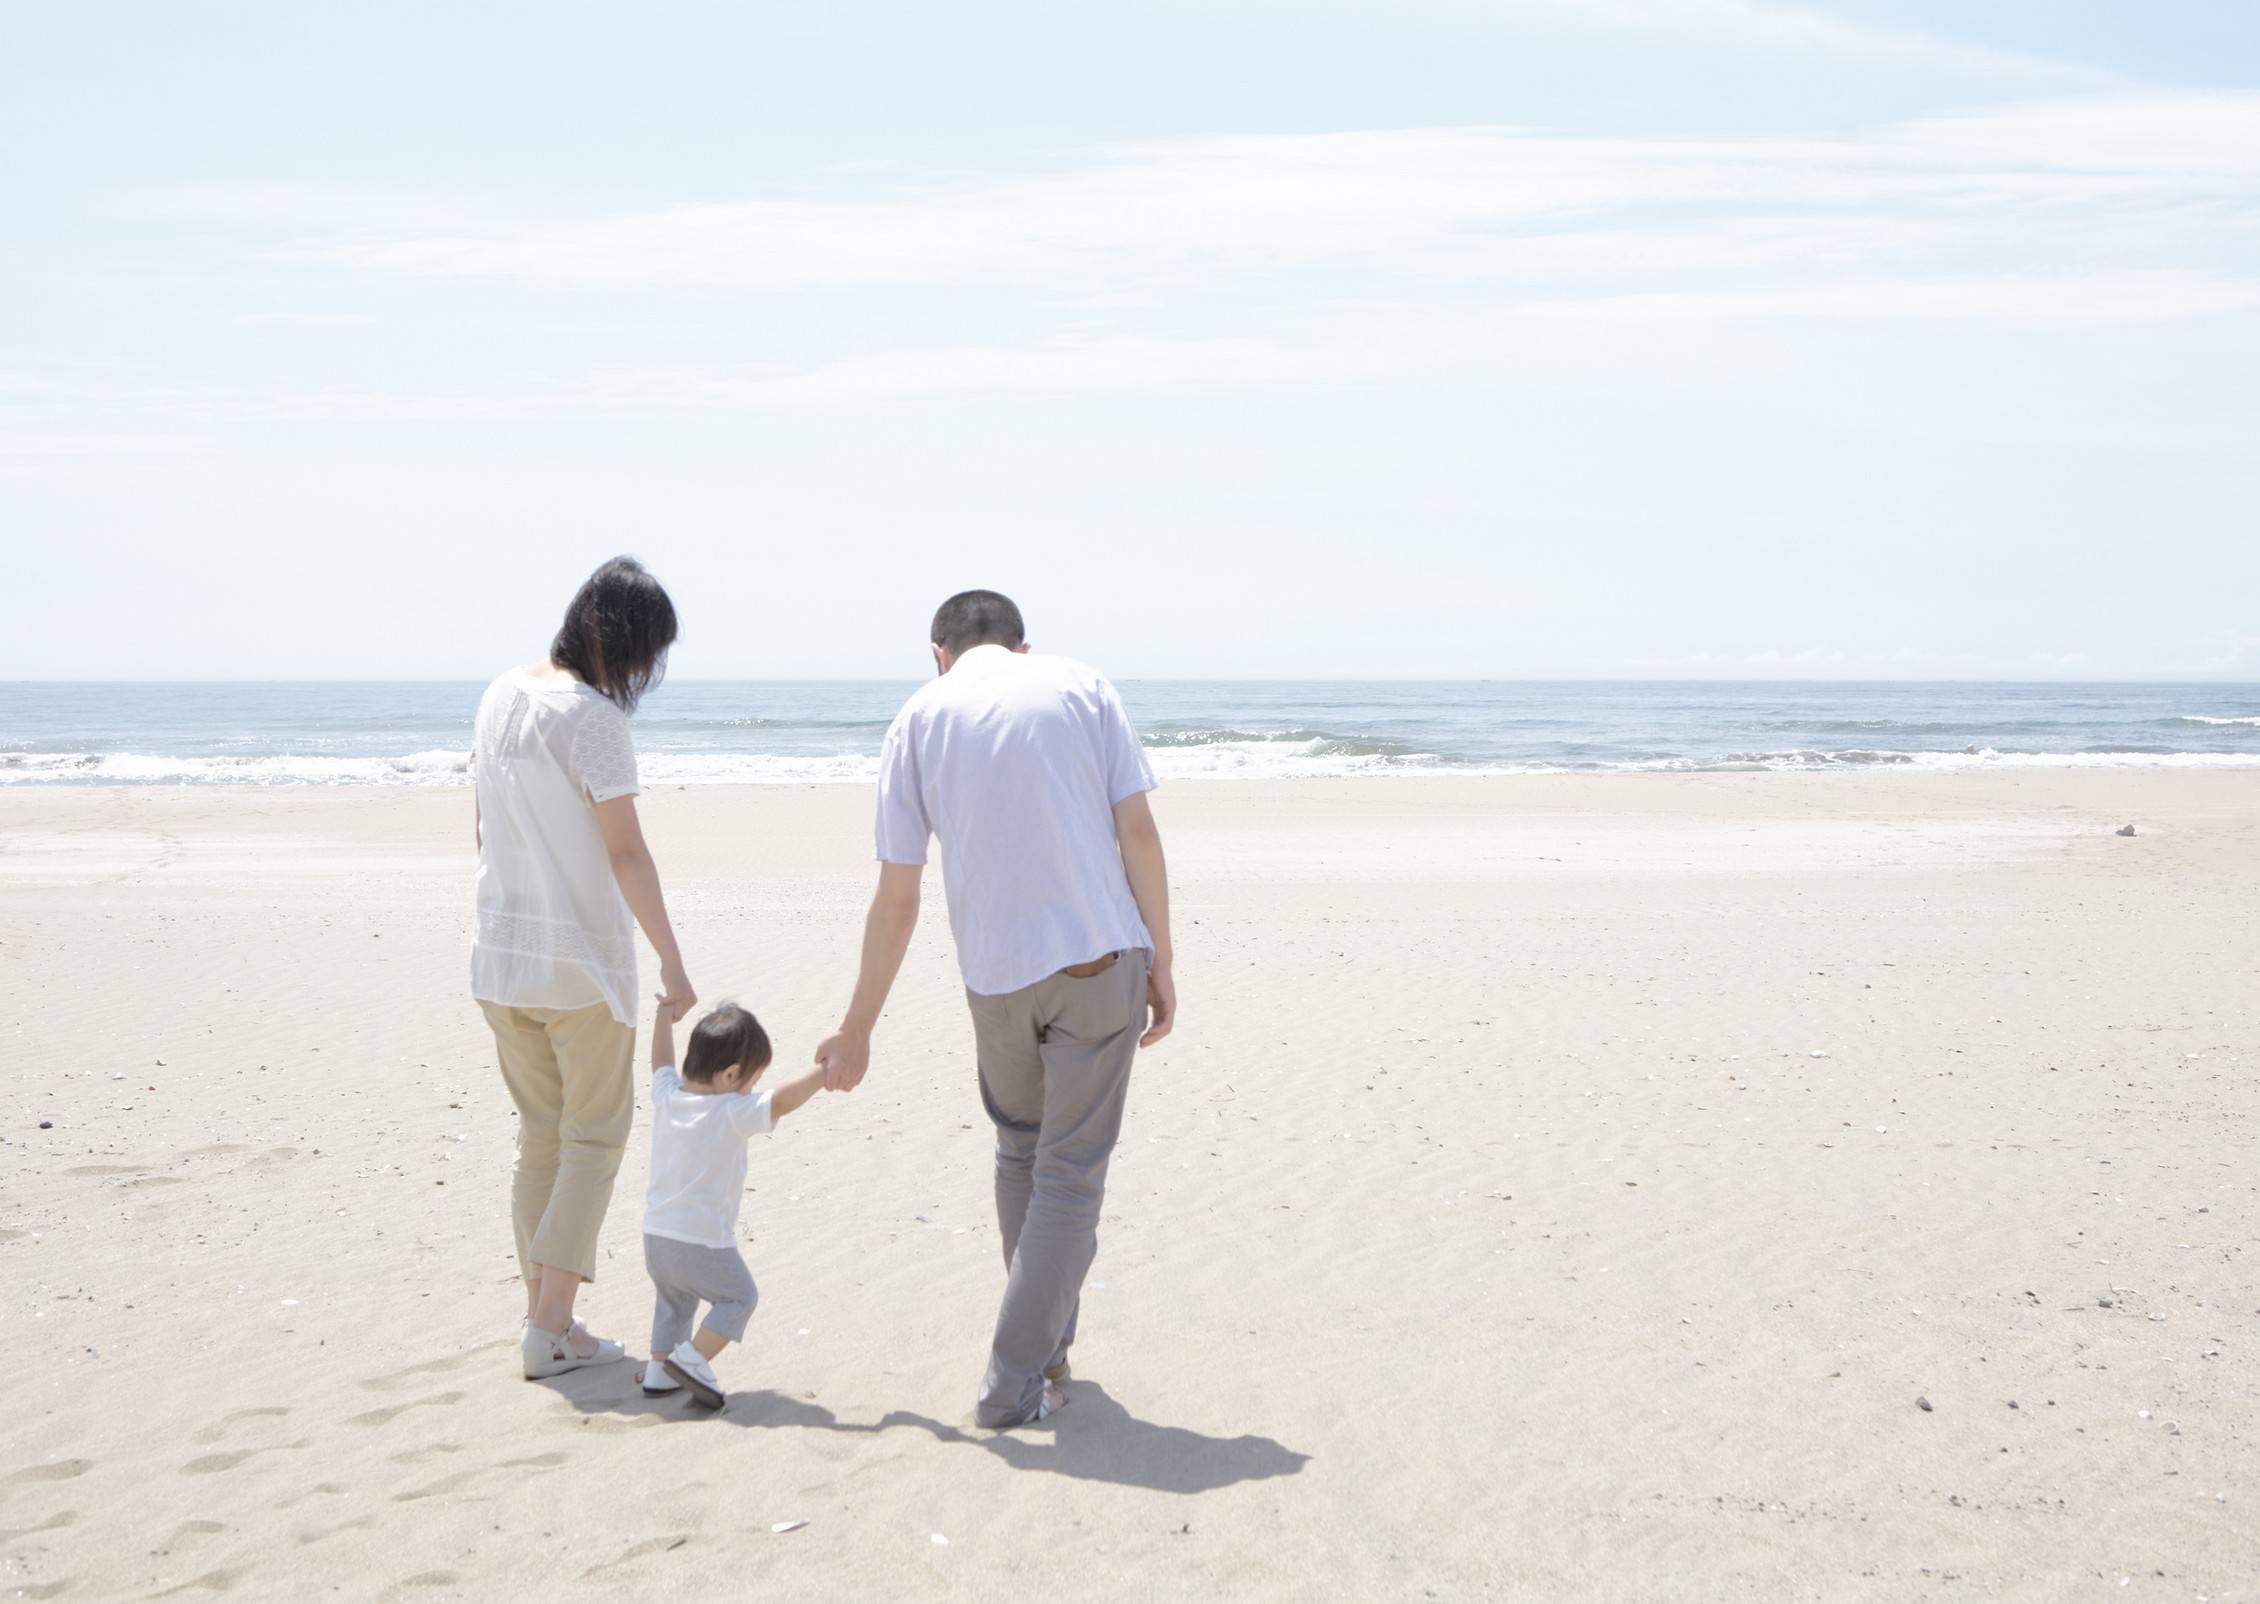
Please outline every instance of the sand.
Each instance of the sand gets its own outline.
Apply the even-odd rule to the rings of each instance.
[[[1177,883],[1183,1026],[1138,1067],[1067,1411],[1045,1428],[992,1437],[969,1419],[1001,1277],[966,1021],[935,894],[861,1092],[821,1099],[755,1152],[742,1232],[763,1299],[720,1418],[639,1396],[631,1366],[523,1382],[506,1202],[513,1120],[466,984],[469,795],[398,790],[17,791],[0,794],[0,1339],[0,1597],[700,1598],[2260,1598],[2260,1284],[2254,1130],[2260,1107],[2260,774],[2027,772],[1178,784],[1157,797]],[[849,787],[657,789],[643,805],[699,987],[753,1003],[797,1061],[844,1005],[868,870],[867,793]],[[645,1158],[640,1118],[584,1312],[599,1329],[640,1342],[650,1315],[637,1238]]]

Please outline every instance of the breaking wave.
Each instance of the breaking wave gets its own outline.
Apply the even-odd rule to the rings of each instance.
[[[1411,749],[1395,742],[1346,740],[1307,730],[1260,733],[1223,730],[1164,735],[1148,742],[1149,759],[1163,780],[1260,779],[1587,773],[1950,771],[1997,768],[2052,769],[2127,768],[2260,769],[2260,755],[2161,751],[2037,752],[1913,752],[1871,748],[1735,751],[1709,757],[1661,756],[1616,760],[1475,763]],[[396,756],[160,756],[132,753],[0,753],[0,787],[49,785],[140,786],[461,786],[469,783],[468,755],[462,751],[428,750]],[[661,752],[641,753],[638,766],[645,785],[867,783],[876,778],[877,758],[862,754],[807,755]]]

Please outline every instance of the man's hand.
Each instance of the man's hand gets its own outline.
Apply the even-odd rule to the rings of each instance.
[[[816,1049],[814,1062],[823,1071],[825,1090],[836,1092],[853,1091],[864,1077],[869,1067],[870,1040],[867,1034],[843,1030],[825,1039]]]
[[[1174,1026],[1177,1010],[1176,990],[1170,964],[1165,961],[1157,961],[1149,967],[1147,978],[1147,1002],[1150,1013],[1149,1027],[1140,1039],[1140,1047],[1150,1047],[1169,1035]]]

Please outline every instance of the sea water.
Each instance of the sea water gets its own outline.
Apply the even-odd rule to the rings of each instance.
[[[2144,766],[2260,768],[2260,684],[1252,681],[1122,681],[1119,687],[1162,778],[1593,772]],[[0,684],[0,785],[465,784],[470,720],[483,687],[471,682],[16,683]],[[668,681],[647,699],[634,724],[646,783],[859,782],[871,777],[885,728],[915,682]]]

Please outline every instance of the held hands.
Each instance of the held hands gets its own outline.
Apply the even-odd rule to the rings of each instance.
[[[673,1004],[665,990],[654,994],[655,1014],[655,1022],[670,1024],[677,1022],[682,1016],[682,1011]]]
[[[1147,976],[1147,1005],[1150,1012],[1150,1024],[1138,1043],[1142,1047],[1150,1047],[1170,1034],[1176,1021],[1177,1001],[1172,968],[1166,960],[1159,960],[1150,965]]]
[[[680,961],[672,964],[662,964],[661,982],[662,990],[658,995],[662,1005],[671,1010],[670,1018],[676,1020],[684,1018],[695,1005],[697,996]]]
[[[866,1074],[869,1066],[870,1041],[868,1035],[843,1030],[823,1040],[815,1050],[814,1063],[823,1071],[825,1088],[829,1091],[845,1092],[854,1090]]]

